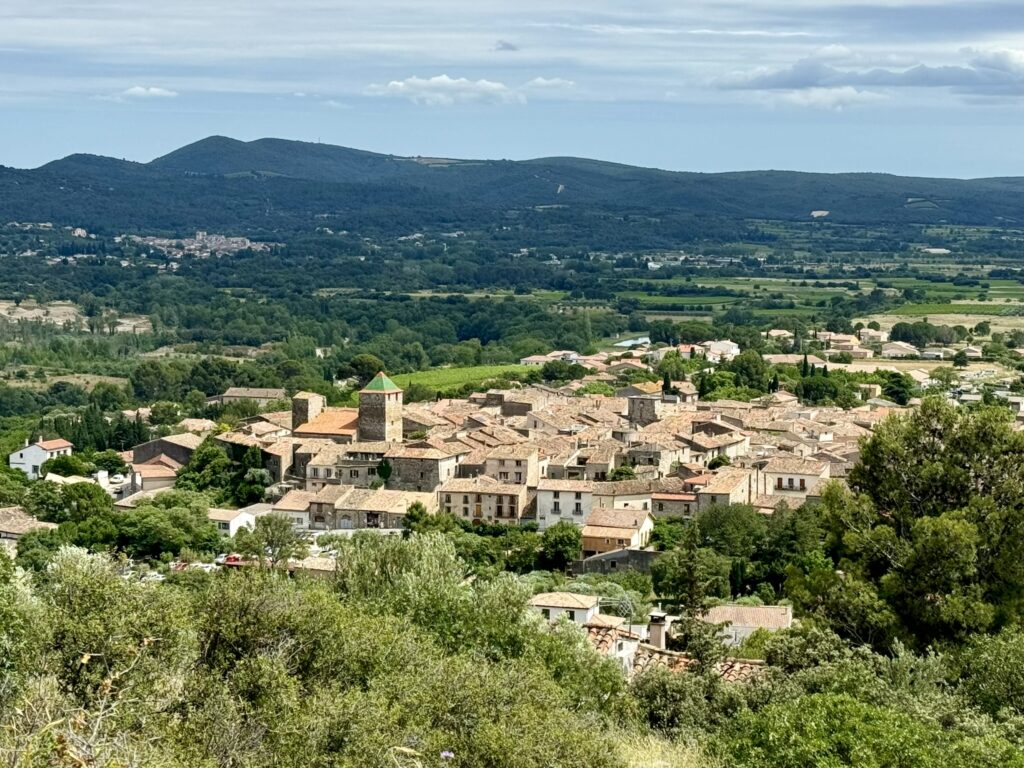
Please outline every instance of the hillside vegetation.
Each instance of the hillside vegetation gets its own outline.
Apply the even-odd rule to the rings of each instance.
[[[432,225],[467,227],[508,211],[542,209],[565,219],[568,230],[581,234],[597,219],[644,216],[649,237],[682,218],[685,230],[706,230],[708,225],[688,217],[726,221],[761,219],[808,221],[812,210],[830,210],[828,220],[845,223],[926,223],[1005,224],[1019,220],[1022,179],[953,180],[898,177],[880,174],[819,174],[770,171],[712,174],[670,172],[576,158],[548,158],[525,161],[455,161],[435,163],[320,144],[264,139],[247,143],[213,136],[145,164],[77,154],[33,170],[0,169],[0,217],[4,220],[49,220],[80,225],[101,232],[109,229],[183,231],[199,228],[257,232],[304,229],[317,222],[338,228],[375,227],[394,232]]]

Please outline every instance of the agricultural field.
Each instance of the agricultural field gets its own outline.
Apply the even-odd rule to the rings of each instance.
[[[124,387],[129,383],[127,378],[89,374],[75,374],[47,375],[41,378],[37,377],[35,371],[29,371],[25,378],[21,378],[8,372],[4,373],[3,383],[12,387],[36,390],[44,390],[59,382],[71,384],[81,387],[87,391],[91,391],[97,384],[105,383],[120,387]]]
[[[479,384],[485,381],[510,373],[523,374],[530,370],[529,366],[513,365],[484,365],[478,366],[455,368],[440,368],[409,374],[399,374],[391,377],[399,387],[406,388],[412,384],[417,384],[435,389],[442,390],[456,388],[469,384]]]
[[[1024,312],[1024,304],[1011,303],[972,302],[970,303],[920,303],[906,304],[894,310],[892,314],[905,317],[928,317],[954,315],[974,315],[987,317],[994,316],[1013,316]]]

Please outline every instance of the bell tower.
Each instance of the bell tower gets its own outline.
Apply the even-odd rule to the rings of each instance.
[[[403,437],[403,391],[388,377],[381,371],[359,392],[358,423],[358,440],[365,442],[400,442]]]

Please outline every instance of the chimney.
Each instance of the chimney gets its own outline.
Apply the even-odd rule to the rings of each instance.
[[[652,610],[649,616],[649,636],[648,641],[651,646],[662,650],[666,649],[668,629],[670,625],[667,614],[660,610]]]

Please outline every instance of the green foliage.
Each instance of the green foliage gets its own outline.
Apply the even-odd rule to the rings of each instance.
[[[77,476],[81,477],[86,476],[94,469],[94,465],[90,464],[77,455],[72,454],[55,457],[44,462],[40,467],[39,473],[42,478],[51,473],[64,477]]]
[[[628,465],[624,465],[613,469],[608,474],[608,480],[612,482],[617,481],[636,479],[636,474],[634,468]]]
[[[803,768],[807,766],[850,766],[854,768],[886,768],[890,766],[922,766],[941,765],[955,767],[1022,765],[1024,760],[1016,749],[1005,740],[945,733],[940,725],[922,723],[901,710],[864,703],[846,695],[814,694],[794,701],[767,705],[761,712],[744,714],[732,723],[723,748],[735,765],[747,768]]]
[[[222,491],[230,485],[234,471],[234,465],[222,447],[211,438],[207,438],[193,453],[188,463],[179,470],[175,486],[180,489],[200,492],[207,491]]]
[[[253,528],[241,527],[235,535],[234,548],[238,553],[252,558],[272,568],[286,567],[290,559],[300,559],[308,555],[308,546],[304,537],[297,532],[290,519],[282,515],[270,514],[258,517]]]
[[[545,567],[557,571],[563,571],[574,561],[580,558],[582,549],[582,535],[581,530],[578,526],[571,522],[562,521],[546,529],[541,536],[541,556]]]
[[[1005,629],[997,635],[977,638],[966,648],[960,661],[960,688],[972,704],[990,716],[1003,719],[1024,716],[1024,634],[1019,627]]]
[[[700,532],[691,524],[686,529],[680,547],[659,557],[652,566],[652,578],[655,593],[679,610],[690,616],[696,616],[701,613],[705,599],[711,597],[729,597],[730,560],[709,548],[700,547]]]
[[[886,420],[862,446],[861,459],[850,474],[850,484],[856,496],[833,488],[822,499],[830,551],[868,601],[881,602],[899,617],[903,634],[922,645],[938,641],[958,641],[1020,615],[1024,600],[1024,575],[1018,530],[1024,530],[1024,518],[1013,501],[1020,486],[1024,437],[1012,429],[1009,413],[999,408],[957,409],[938,399],[928,398],[919,409],[902,418]]]

